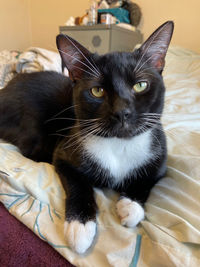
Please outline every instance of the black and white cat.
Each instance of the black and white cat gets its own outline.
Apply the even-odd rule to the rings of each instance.
[[[135,227],[144,217],[143,205],[156,182],[163,177],[166,171],[166,143],[160,120],[163,108],[165,88],[161,74],[164,66],[164,60],[173,31],[173,22],[168,21],[157,29],[140,48],[131,53],[118,52],[101,55],[93,54],[73,39],[64,35],[57,35],[57,45],[64,63],[69,71],[70,79],[55,72],[45,72],[17,75],[0,93],[0,138],[12,143],[20,148],[22,153],[33,160],[53,162],[67,195],[66,204],[66,220],[64,226],[64,235],[71,248],[78,253],[83,253],[91,246],[97,230],[96,215],[98,209],[95,200],[93,187],[111,188],[119,192],[121,196],[116,204],[117,212],[121,220],[121,224],[128,227]]]

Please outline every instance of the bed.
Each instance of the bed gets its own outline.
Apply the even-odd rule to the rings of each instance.
[[[121,226],[115,208],[115,203],[118,196],[112,191],[95,190],[96,200],[100,210],[98,218],[98,234],[94,245],[86,255],[82,256],[73,253],[68,247],[63,238],[64,208],[64,201],[65,195],[63,189],[52,165],[45,163],[36,163],[22,156],[16,147],[1,141],[0,146],[0,200],[8,211],[39,237],[42,241],[38,239],[41,243],[46,242],[64,258],[55,253],[50,262],[44,262],[49,266],[64,266],[70,262],[76,266],[86,266],[105,267],[109,266],[124,267],[132,266],[145,267],[176,266],[181,267],[200,266],[200,55],[191,51],[178,47],[170,47],[167,55],[165,70],[163,74],[167,90],[166,94],[164,114],[162,119],[167,136],[168,148],[168,167],[166,176],[154,187],[145,206],[146,217],[135,229],[128,229]],[[5,253],[4,246],[1,238],[4,234],[0,227],[0,250]],[[55,55],[58,68],[56,71],[60,71],[59,58]],[[7,235],[8,241],[12,243],[15,237]],[[35,252],[37,258],[37,250],[32,249],[32,256]],[[6,210],[3,210],[6,218],[9,216]],[[0,208],[0,219],[4,219]],[[52,68],[46,64],[44,69]],[[58,256],[58,261],[52,261]],[[8,226],[5,231],[10,231]],[[24,226],[21,231],[26,231]],[[15,66],[19,63],[15,61]]]

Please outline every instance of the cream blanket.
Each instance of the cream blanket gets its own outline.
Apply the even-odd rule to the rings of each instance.
[[[9,51],[5,50],[0,52],[0,89],[6,86],[7,83],[18,73],[26,73],[40,71],[46,71],[50,70],[60,72],[62,72],[61,65],[61,60],[60,55],[56,52],[51,51],[46,49],[35,47],[31,47],[22,53],[13,51]]]
[[[168,169],[166,177],[159,182],[153,189],[145,207],[146,217],[136,229],[128,229],[122,226],[116,213],[115,206],[117,196],[114,192],[96,190],[96,198],[100,211],[98,218],[98,235],[94,245],[87,255],[81,256],[74,253],[69,249],[63,237],[64,209],[64,193],[58,177],[55,172],[53,166],[45,163],[36,163],[23,157],[14,146],[1,142],[0,147],[0,200],[12,214],[25,224],[36,234],[51,245],[61,254],[76,266],[86,266],[105,267],[109,266],[124,267],[132,266],[147,267],[173,266],[182,267],[200,267],[200,261],[200,55],[180,48],[170,48],[167,57],[167,63],[164,76],[167,89],[165,109],[163,120],[168,139]]]

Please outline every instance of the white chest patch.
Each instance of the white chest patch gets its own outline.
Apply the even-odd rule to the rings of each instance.
[[[110,175],[114,177],[116,183],[118,183],[126,177],[127,177],[130,172],[140,167],[150,160],[153,156],[153,152],[151,150],[151,144],[152,140],[151,129],[141,134],[130,139],[116,138],[117,137],[106,138],[95,136],[89,137],[84,143],[84,149],[88,156],[92,159],[99,165],[106,170],[110,172]]]

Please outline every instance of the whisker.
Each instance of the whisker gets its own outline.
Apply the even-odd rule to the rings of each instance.
[[[89,135],[93,134],[98,131],[101,131],[102,125],[105,123],[101,122],[100,123],[93,125],[84,129],[80,129],[80,134],[79,132],[73,135],[72,136],[64,145],[66,145],[74,139],[76,140],[73,143],[63,149],[65,149],[75,145],[80,142],[83,143],[84,141]],[[78,140],[77,138],[78,136]]]
[[[100,76],[101,74],[98,70],[98,68],[96,64],[92,58],[89,59],[91,59],[93,63],[96,68],[97,71]]]
[[[162,113],[164,114],[158,113],[142,113],[142,115],[146,117],[146,116],[149,117],[159,118],[162,117],[162,119],[166,119],[164,118],[168,119],[177,118],[178,116],[178,114],[170,114]]]
[[[141,113],[144,115],[151,115],[149,116],[154,115],[159,116],[163,114],[157,113]]]
[[[135,77],[138,78],[142,77],[143,79],[144,77],[144,75],[155,77],[156,76],[150,73],[145,72],[147,73],[144,72],[141,72],[138,74],[136,73]]]
[[[141,70],[143,71],[150,70],[154,70],[154,68],[152,67],[147,67]],[[138,70],[137,70],[134,72],[138,72]]]
[[[98,76],[88,71],[86,71],[86,70],[75,65],[72,67],[74,67],[83,71],[86,73],[87,73],[97,78],[98,78]]]
[[[70,109],[76,107],[74,106],[79,106],[77,105],[73,105],[71,106],[66,108],[62,110],[53,116],[52,118],[54,118],[66,111]]]
[[[80,122],[79,121],[80,125],[74,125],[64,128],[58,130],[55,132],[59,132],[67,130],[74,128],[77,128],[81,126],[91,126],[89,125],[94,123],[94,121],[89,122],[91,121],[87,121],[85,122]]]
[[[66,135],[55,133],[51,134],[48,135],[50,136],[54,136],[67,137],[67,135]]]
[[[77,121],[77,119],[69,118],[63,117],[60,117],[56,118],[52,118],[45,121],[44,124],[45,124],[51,121],[58,120],[68,120]]]
[[[73,152],[76,151],[78,148],[82,146],[83,142],[83,141],[86,137],[81,136],[79,135],[74,136],[76,137],[70,138],[70,140],[64,144],[63,149],[65,150],[72,147],[74,148],[73,151]],[[85,133],[85,136],[89,134],[87,133]],[[70,143],[73,139],[74,141],[71,143]],[[77,149],[75,150],[75,146]]]
[[[78,146],[76,148],[72,153],[73,153],[82,146],[83,142],[89,137],[94,135],[95,134],[99,134],[101,132],[101,128],[99,127],[97,127],[97,128],[91,131],[86,135],[80,138],[79,137],[79,141],[80,141]]]
[[[175,133],[174,133],[170,130],[164,128],[164,130],[160,124],[156,124],[147,122],[145,122],[146,127],[147,126],[156,128],[166,134],[168,135],[166,136],[171,136],[177,139],[179,139],[179,136]]]
[[[52,118],[45,121],[44,123],[46,123],[53,120],[65,120],[80,121],[88,121],[90,120],[93,121],[91,120],[95,121],[99,119],[87,119],[89,120],[85,119],[79,119],[73,118],[63,117],[59,117],[57,118]]]
[[[76,133],[72,135],[68,135],[69,139],[64,145],[64,146],[66,145],[74,139],[76,139],[76,138],[81,136],[79,135],[81,135],[85,136],[83,135],[88,134],[89,130],[92,130],[100,126],[96,125],[93,125],[92,127],[89,127],[85,129],[80,129],[80,133],[79,131]],[[71,146],[67,146],[68,149],[70,147],[75,144],[73,143],[71,144],[69,145]],[[65,150],[67,148],[65,147],[64,147]]]

